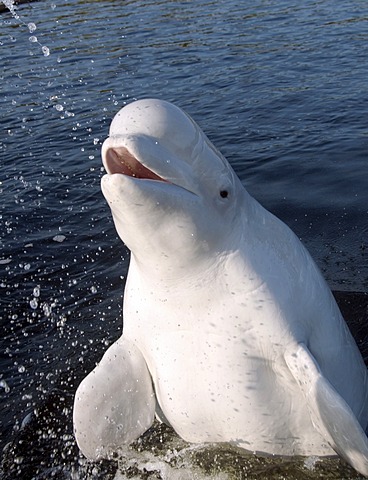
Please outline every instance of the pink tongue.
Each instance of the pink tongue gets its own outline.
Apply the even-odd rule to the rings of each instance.
[[[106,151],[106,164],[108,173],[113,174],[117,173],[141,179],[148,179],[162,181],[166,181],[144,166],[124,147],[119,147],[117,148],[111,148]]]

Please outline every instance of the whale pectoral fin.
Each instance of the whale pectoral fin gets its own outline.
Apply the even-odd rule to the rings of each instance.
[[[368,476],[368,441],[367,437],[350,407],[323,375],[316,360],[306,346],[301,343],[294,350],[286,352],[285,360],[291,373],[299,385],[307,401],[313,424],[335,451],[364,476]]]
[[[86,457],[92,459],[106,458],[117,452],[124,444],[128,444],[135,440],[152,425],[154,418],[156,401],[149,372],[142,354],[138,348],[127,339],[122,337],[106,351],[101,361],[91,373],[82,381],[77,390],[74,403],[73,420],[76,439],[79,447]]]

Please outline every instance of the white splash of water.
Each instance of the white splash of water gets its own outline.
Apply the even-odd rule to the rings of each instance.
[[[315,470],[316,463],[319,461],[319,457],[315,456],[311,456],[307,458],[306,458],[304,462],[304,467],[309,470],[311,471]]]
[[[16,12],[17,7],[14,0],[2,0],[2,1],[7,8],[15,19],[24,25],[28,27],[30,33],[33,34],[33,33],[37,28],[36,24],[32,22],[27,23],[18,15],[17,10]],[[37,43],[41,48],[42,53],[46,57],[50,55],[50,49],[46,46],[41,44],[38,40],[37,36],[33,35],[29,36],[29,41],[32,43]]]
[[[192,454],[196,452],[202,452],[204,445],[199,444],[186,446],[179,438],[174,436],[171,440],[161,440],[169,447],[160,452],[152,450],[147,446],[142,449],[132,449],[126,446],[121,448],[119,452],[118,467],[113,480],[141,480],[148,477],[157,478],[164,480],[230,480],[236,478],[223,470],[215,471],[208,471],[200,464],[193,462]]]
[[[8,9],[14,18],[19,19],[19,15],[16,12],[16,6],[14,0],[1,0]]]

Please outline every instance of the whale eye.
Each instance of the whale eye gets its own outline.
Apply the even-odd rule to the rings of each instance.
[[[228,196],[228,191],[226,190],[221,190],[220,192],[220,196],[223,198],[227,198]]]

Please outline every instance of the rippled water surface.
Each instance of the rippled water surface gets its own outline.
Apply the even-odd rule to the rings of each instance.
[[[84,470],[76,454],[70,427],[70,403],[76,385],[121,331],[121,295],[128,264],[128,251],[116,236],[108,208],[100,192],[101,163],[100,147],[107,134],[110,120],[120,107],[136,98],[157,97],[172,101],[187,111],[227,157],[249,191],[268,208],[289,224],[307,245],[334,290],[364,294],[368,289],[368,126],[368,8],[365,0],[344,1],[320,0],[299,2],[263,0],[237,1],[107,1],[47,0],[16,7],[17,19],[5,7],[0,15],[0,95],[1,109],[0,166],[0,252],[1,338],[0,360],[1,446],[13,440],[24,417],[35,408],[39,418],[55,415],[60,428],[49,433],[49,439],[33,451],[8,454],[7,469],[23,478],[49,478],[50,472],[62,478],[98,477],[100,470]],[[266,478],[318,478],[316,471],[299,463],[270,464]],[[323,464],[325,478],[348,478],[355,473],[339,464]],[[362,349],[367,347],[366,315],[352,325]],[[160,463],[162,478],[180,478],[164,472]],[[37,460],[28,466],[25,452]],[[248,474],[258,471],[252,463]],[[43,423],[43,432],[53,429]],[[36,435],[37,426],[26,435]],[[134,457],[138,466],[145,463]]]

